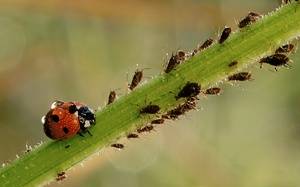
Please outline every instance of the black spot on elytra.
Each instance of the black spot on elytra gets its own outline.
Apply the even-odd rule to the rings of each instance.
[[[55,122],[59,122],[59,116],[57,115],[51,115],[51,119]]]
[[[69,131],[67,127],[63,127],[63,130],[66,135],[67,133],[68,135]]]
[[[69,108],[69,112],[70,114],[74,114],[77,110],[76,105],[71,105]]]
[[[44,125],[44,130],[45,134],[49,137],[53,137],[51,132],[47,125]]]

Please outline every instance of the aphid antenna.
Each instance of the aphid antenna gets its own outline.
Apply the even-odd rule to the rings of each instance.
[[[232,86],[237,87],[238,89],[245,90],[238,84],[233,84],[232,81],[230,81],[226,82]],[[235,82],[236,82],[236,81],[235,80]]]
[[[121,89],[122,88],[118,88],[114,90],[111,90],[110,88],[110,92],[114,92]]]
[[[126,94],[130,92],[132,90],[129,89],[130,83],[129,85],[128,79],[129,71],[127,71],[126,74],[127,74],[126,79],[126,89],[127,87],[126,91],[127,89]],[[136,72],[139,68],[139,66],[137,63],[136,66],[136,70],[135,70]]]
[[[248,72],[248,73],[252,75],[252,72],[254,64],[252,64],[252,66]],[[254,82],[255,79],[251,78],[249,79],[247,80],[249,81]]]
[[[238,20],[237,22],[236,18],[233,18],[236,26],[237,24],[238,26]]]
[[[121,88],[116,88],[118,89],[112,90],[110,88],[110,92],[114,92],[118,90],[121,90]],[[118,95],[123,95],[121,94],[117,94],[116,96],[118,99]]]
[[[252,66],[255,67],[259,69],[263,68],[264,69],[273,73],[275,73],[277,72],[264,66],[263,67],[263,63],[260,63],[260,66],[254,65]]]
[[[127,71],[126,74],[127,74],[126,79],[126,94],[130,92],[131,90],[129,88],[128,77],[129,71]]]
[[[221,29],[219,25],[218,28],[217,33],[216,31],[213,27],[213,29],[218,40],[221,35]]]
[[[107,104],[105,98],[104,100],[105,96],[103,91],[103,98],[104,106],[108,105]]]
[[[292,51],[294,52],[292,53],[296,53],[298,49],[298,46],[300,42],[300,39],[297,38],[296,40],[298,41],[294,44],[294,47]]]
[[[219,25],[217,32],[214,26],[212,25],[211,24],[211,29],[212,29],[214,34],[210,34],[215,36],[212,38],[219,38],[220,28],[220,27]],[[219,39],[215,40],[217,39],[213,39],[213,44]]]
[[[152,69],[150,68],[144,68],[142,69],[138,69],[141,71],[147,70],[148,69]]]
[[[205,92],[207,90],[204,90],[200,92],[201,96],[200,95],[200,99],[205,98],[205,99],[210,100],[206,95]]]
[[[143,69],[139,69],[137,70],[142,71],[150,69],[152,68],[144,68]],[[151,79],[153,77],[143,76],[143,78],[146,78]],[[139,85],[142,84],[140,81]]]
[[[162,60],[163,58],[163,64],[165,64],[166,59],[170,58],[169,57],[169,53],[167,52],[163,49],[162,50],[163,55],[162,53],[163,57]]]
[[[164,51],[163,49],[163,56],[166,56],[164,57],[163,57],[162,61],[163,59],[163,63],[161,64],[163,64],[160,72],[159,75],[161,75],[164,71],[165,70],[168,63],[168,59],[170,58],[169,55],[169,53]],[[172,53],[173,55],[174,50]]]

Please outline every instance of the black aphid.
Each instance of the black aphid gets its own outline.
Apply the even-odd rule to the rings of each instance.
[[[140,136],[137,134],[132,133],[128,135],[127,136],[128,139],[133,138],[138,138]]]
[[[237,61],[234,61],[230,63],[227,65],[230,67],[236,66],[238,63]]]
[[[205,49],[211,45],[212,45],[213,41],[214,40],[210,38],[208,39],[200,46],[198,46],[198,50],[201,51]]]
[[[261,16],[259,13],[251,12],[249,12],[247,16],[240,21],[239,21],[237,25],[239,28],[243,28],[258,20]]]
[[[180,91],[175,97],[176,101],[177,100],[180,98],[184,98],[195,97],[200,93],[201,89],[201,85],[197,83],[192,83],[188,82]]]
[[[154,131],[154,127],[151,125],[147,125],[139,129],[137,129],[138,134],[139,133],[148,132],[150,133],[153,129]]]
[[[140,114],[146,113],[149,114],[154,114],[158,113],[158,112],[161,108],[157,105],[149,104],[148,106],[144,107],[140,110]]]
[[[119,149],[119,150],[124,148],[124,145],[119,143],[114,143],[116,144],[112,144],[111,147],[113,147]]]
[[[162,118],[175,120],[176,118],[177,120],[180,115],[183,115],[190,110],[195,109],[196,109],[196,102],[192,100],[191,101],[187,101],[181,104],[177,107],[173,109],[168,111],[167,113],[162,116]]]
[[[277,71],[279,67],[283,67],[282,66],[289,68],[292,66],[286,63],[290,61],[290,58],[283,54],[274,54],[269,56],[268,56],[264,58],[261,58],[259,63],[261,64],[260,67],[261,68],[263,63],[265,63],[269,64],[273,66],[275,66],[275,70]]]
[[[119,87],[118,89],[111,91],[110,92],[108,99],[108,104],[110,104],[114,102],[116,98],[117,94],[116,95],[116,90],[120,89]]]
[[[212,87],[214,88],[210,88],[206,90],[205,90],[204,94],[209,95],[219,95],[221,91],[221,89],[217,87]]]
[[[66,179],[67,177],[66,173],[64,172],[60,172],[62,173],[58,173],[57,176],[56,181],[58,182]]]
[[[139,69],[137,68],[133,77],[132,81],[130,85],[128,85],[128,88],[131,90],[135,89],[141,81],[143,76],[143,71],[144,69]],[[144,68],[146,69],[148,68]]]
[[[153,124],[160,124],[164,123],[165,120],[162,118],[158,119],[156,119],[151,121],[150,123]]]
[[[231,33],[231,28],[227,26],[226,26],[222,32],[222,33],[219,40],[217,41],[221,44],[223,44],[223,41],[224,43],[227,38],[228,38]]]
[[[276,54],[283,53],[295,52],[296,50],[295,46],[292,44],[286,44],[281,46],[277,49],[276,49],[274,53]]]
[[[251,80],[251,73],[249,72],[241,72],[228,76],[228,80],[231,81],[235,80],[236,81],[242,81]]]
[[[166,72],[164,73],[170,73],[180,62],[178,61],[178,57],[179,56],[175,55],[172,54],[171,58],[170,58],[168,63],[167,66],[164,71]]]
[[[177,60],[182,61],[184,61],[186,57],[186,53],[182,50],[178,49],[180,50],[177,50]]]

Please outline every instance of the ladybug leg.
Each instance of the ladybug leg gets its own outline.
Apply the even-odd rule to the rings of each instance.
[[[86,129],[87,133],[91,136],[93,136],[88,129]]]
[[[66,144],[65,148],[69,148],[70,146],[67,142],[62,139],[61,141],[65,143]]]
[[[86,127],[82,126],[81,129],[82,134],[83,133],[88,133],[91,137],[92,135],[88,129]]]
[[[82,133],[80,132],[78,132],[76,133],[82,137],[84,137]]]

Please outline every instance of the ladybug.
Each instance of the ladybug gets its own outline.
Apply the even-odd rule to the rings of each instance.
[[[57,140],[61,140],[66,139],[76,134],[83,136],[82,134],[87,132],[91,135],[87,128],[88,127],[96,124],[95,114],[92,109],[91,109],[83,103],[77,101],[71,102],[66,102],[58,100],[52,104],[49,112],[42,118],[42,122],[44,126],[44,131],[47,136],[52,139]]]

